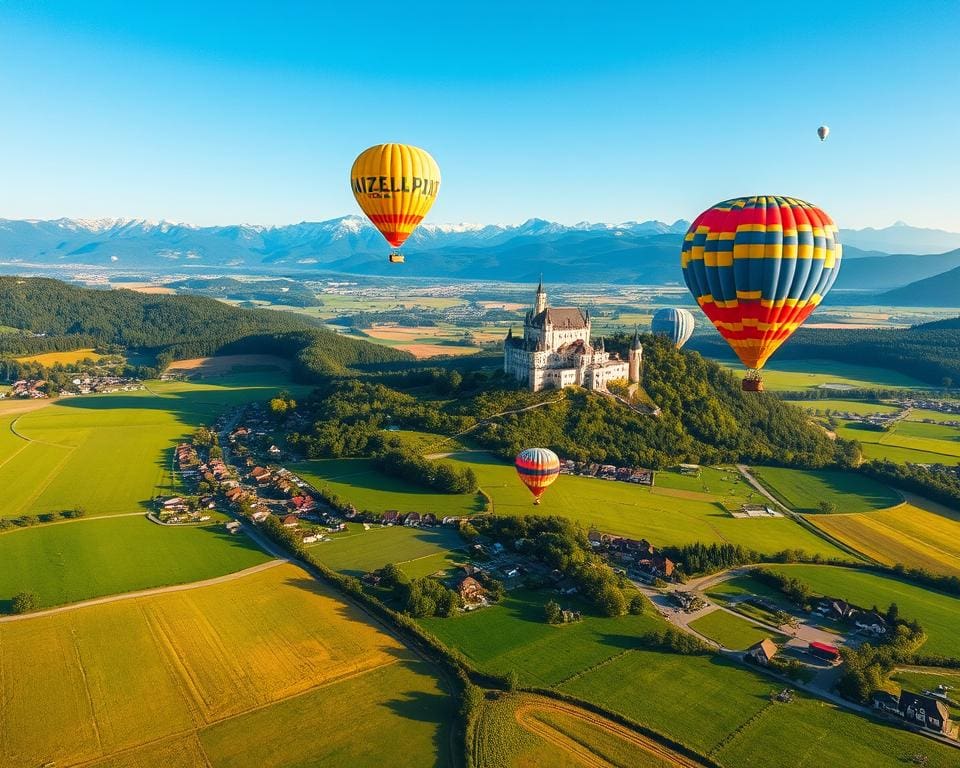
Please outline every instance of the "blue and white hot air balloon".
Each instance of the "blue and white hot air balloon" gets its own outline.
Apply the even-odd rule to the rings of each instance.
[[[652,334],[668,337],[678,349],[682,348],[692,335],[695,323],[692,313],[682,308],[660,308],[654,314],[652,320]]]

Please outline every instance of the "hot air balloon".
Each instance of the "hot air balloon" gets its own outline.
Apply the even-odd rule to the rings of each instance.
[[[831,131],[827,125],[822,125],[817,129],[817,133],[822,143],[828,136]]]
[[[842,249],[838,239],[838,229],[830,217],[817,207],[792,197],[756,196],[731,199],[716,205],[696,217],[685,237],[680,258],[685,281],[700,307],[749,370],[742,387],[747,391],[763,391],[759,370],[778,347],[802,324],[833,286],[841,264]]]
[[[429,153],[415,146],[390,143],[373,146],[361,153],[353,163],[350,176],[351,188],[360,207],[394,249],[398,249],[415,229],[430,209],[437,196],[441,180],[439,167]],[[389,257],[390,262],[402,263],[404,259],[398,250],[394,250]]]
[[[652,320],[652,332],[656,335],[661,335],[670,339],[678,349],[682,348],[691,336],[695,325],[694,317],[687,309],[679,308],[660,308],[654,314]]]
[[[540,504],[540,497],[549,485],[555,481],[559,473],[560,465],[559,459],[553,451],[543,448],[527,448],[520,452],[516,458],[515,463],[517,472],[521,480],[530,490],[534,497],[534,504]]]

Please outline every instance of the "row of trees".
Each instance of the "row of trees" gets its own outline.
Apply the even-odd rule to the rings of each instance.
[[[380,587],[392,590],[394,602],[407,614],[415,618],[435,616],[447,617],[453,614],[462,604],[459,594],[443,585],[440,581],[430,578],[409,579],[396,564],[389,564],[381,570]]]
[[[898,464],[884,460],[873,460],[862,465],[860,471],[873,478],[904,490],[914,492],[954,508],[960,508],[960,476],[952,472],[944,471],[934,471],[915,465]]]

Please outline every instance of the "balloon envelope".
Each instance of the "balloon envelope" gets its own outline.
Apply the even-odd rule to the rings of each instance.
[[[437,196],[441,180],[439,167],[429,153],[417,147],[403,144],[381,144],[367,149],[358,156],[351,169],[351,187],[359,206],[392,246],[399,247],[416,228],[430,209]]]
[[[687,231],[682,248],[681,261],[685,282],[702,309],[747,368],[760,369],[773,353],[809,316],[834,284],[841,264],[842,249],[838,239],[838,228],[824,211],[800,199],[776,196],[756,196],[732,199],[718,204],[699,215]]]
[[[828,126],[823,125],[818,128],[817,133],[821,141],[823,141],[829,136],[830,130]]]
[[[692,313],[682,308],[660,308],[654,314],[652,320],[652,332],[656,335],[661,335],[670,339],[679,350],[690,338],[694,329],[695,323]]]
[[[547,487],[555,481],[559,473],[560,465],[559,459],[553,451],[543,448],[527,448],[520,452],[515,461],[516,470],[521,480],[530,490],[537,501]]]

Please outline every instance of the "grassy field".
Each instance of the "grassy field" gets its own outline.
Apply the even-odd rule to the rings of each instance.
[[[124,601],[0,625],[2,708],[0,712],[0,763],[9,767],[68,764],[106,758],[109,766],[161,765],[166,753],[182,753],[186,759],[203,758],[205,765],[404,765],[445,764],[446,732],[453,709],[425,666],[392,638],[293,565],[282,565],[217,586]],[[349,728],[329,727],[347,709],[362,716]],[[125,749],[132,754],[112,757]]]
[[[477,768],[573,768],[584,765],[620,766],[634,768],[673,768],[678,765],[690,766],[701,764],[687,758],[681,758],[666,748],[630,729],[571,704],[529,694],[505,694],[485,701],[476,719],[474,742]]]
[[[907,417],[908,421],[922,421],[928,419],[938,422],[951,421],[956,421],[960,420],[960,415],[956,414],[951,414],[933,410],[923,409],[911,409]]]
[[[753,467],[750,472],[772,493],[794,511],[806,513],[818,513],[818,503],[823,500],[836,504],[836,512],[847,513],[862,512],[886,508],[901,502],[903,498],[897,491],[876,481],[853,472],[821,470],[802,470],[774,467]]]
[[[312,554],[332,569],[351,575],[359,576],[390,563],[400,564],[405,571],[410,567],[410,576],[420,576],[451,567],[458,558],[449,550],[461,549],[464,544],[458,532],[450,528],[435,528],[377,527],[364,531],[361,524],[351,524],[347,533],[332,536],[330,541],[310,546]],[[423,573],[425,567],[430,569]]]
[[[813,400],[795,400],[787,402],[807,410],[824,412],[829,411],[851,413],[863,416],[882,413],[894,413],[900,409],[895,406],[871,401],[853,400],[821,399]]]
[[[925,589],[894,578],[849,568],[811,565],[778,565],[769,567],[807,582],[815,593],[841,598],[865,608],[876,605],[883,610],[892,602],[896,602],[903,617],[920,621],[928,635],[928,640],[920,649],[920,653],[939,654],[960,658],[960,634],[957,630],[960,613],[960,599]]]
[[[36,362],[48,367],[52,366],[58,363],[64,365],[71,365],[82,361],[89,358],[95,361],[105,357],[95,352],[93,348],[82,349],[69,351],[58,351],[42,353],[17,357],[16,359],[25,362]]]
[[[901,437],[915,437],[955,443],[960,447],[960,428],[956,427],[918,422],[905,420],[896,424],[895,429],[895,434]]]
[[[885,432],[867,429],[855,422],[844,422],[835,430],[838,436],[847,439],[861,442],[864,456],[869,459],[884,459],[900,463],[910,462],[917,463],[934,463],[955,464],[960,463],[960,441],[916,436],[900,432],[905,428],[909,433],[916,425],[911,422],[899,422],[889,431]]]
[[[778,642],[782,641],[783,637],[749,621],[731,614],[719,608],[690,623],[690,627],[705,636],[719,643],[724,647],[735,650],[743,650],[766,638],[773,639]]]
[[[369,459],[333,459],[309,461],[289,467],[297,474],[316,487],[323,486],[351,502],[359,509],[380,512],[390,509],[406,512],[433,513],[439,517],[469,515],[483,510],[483,501],[479,496],[471,494],[443,494],[430,492],[421,487],[381,473],[373,468]]]
[[[0,613],[9,613],[11,596],[23,590],[36,592],[43,607],[75,602],[101,596],[213,578],[266,562],[269,558],[244,535],[230,535],[219,525],[195,527],[164,527],[138,516],[91,519],[11,531],[0,535]]]
[[[839,540],[871,558],[887,565],[902,564],[913,567],[921,567],[937,573],[960,576],[960,513],[948,514],[948,510],[935,511],[936,506],[916,500],[924,506],[905,503],[883,511],[851,515],[810,516],[808,520]]]
[[[766,388],[773,391],[796,391],[836,384],[852,388],[866,388],[883,387],[924,388],[928,386],[922,382],[892,370],[848,364],[830,360],[809,359],[805,360],[775,360],[763,368],[763,380]],[[725,361],[717,361],[741,375],[745,370],[742,364]]]
[[[292,387],[286,375],[262,373],[223,377],[214,384],[191,382],[151,382],[149,390],[72,398],[20,413],[0,411],[0,419],[9,418],[6,431],[15,430],[13,443],[7,433],[0,443],[0,475],[0,486],[6,490],[0,497],[0,516],[10,517],[84,507],[89,516],[110,515],[139,511],[154,494],[176,492],[170,471],[173,446],[200,424],[208,423],[220,412],[237,403],[268,397],[272,392],[285,387],[300,393],[304,388]]]
[[[729,482],[729,487],[709,473],[705,476],[711,490],[727,491],[726,495],[663,487],[648,488],[626,483],[571,476],[560,476],[543,497],[541,505],[533,507],[529,491],[517,480],[514,468],[485,453],[462,453],[453,455],[452,459],[474,469],[484,490],[492,497],[496,514],[554,514],[569,517],[587,527],[594,526],[605,532],[647,539],[657,545],[677,545],[695,542],[728,542],[743,545],[764,553],[773,553],[789,548],[796,548],[830,557],[845,558],[844,553],[788,518],[738,519],[729,515],[723,504],[745,497],[745,484]],[[658,473],[658,482],[667,477],[667,473]],[[697,482],[695,478],[682,478],[682,482]],[[717,472],[718,476],[731,477],[730,473]]]
[[[845,768],[901,768],[905,756],[922,751],[929,756],[929,767],[946,768],[955,764],[956,754],[950,747],[933,743],[919,736],[848,713],[826,703],[799,695],[791,705],[772,703],[768,696],[779,684],[716,656],[687,657],[644,651],[631,652],[562,686],[565,691],[623,714],[716,759],[725,768],[805,768],[836,765],[840,754]]]
[[[553,685],[634,645],[638,636],[663,625],[662,621],[648,605],[646,614],[616,618],[602,618],[586,615],[581,622],[560,626],[547,625],[544,615],[544,603],[558,597],[552,591],[533,591],[518,589],[510,592],[500,604],[453,618],[420,619],[422,625],[451,647],[459,649],[485,671],[504,674],[512,670],[528,685]],[[564,608],[582,608],[576,600],[565,598],[560,601]]]

